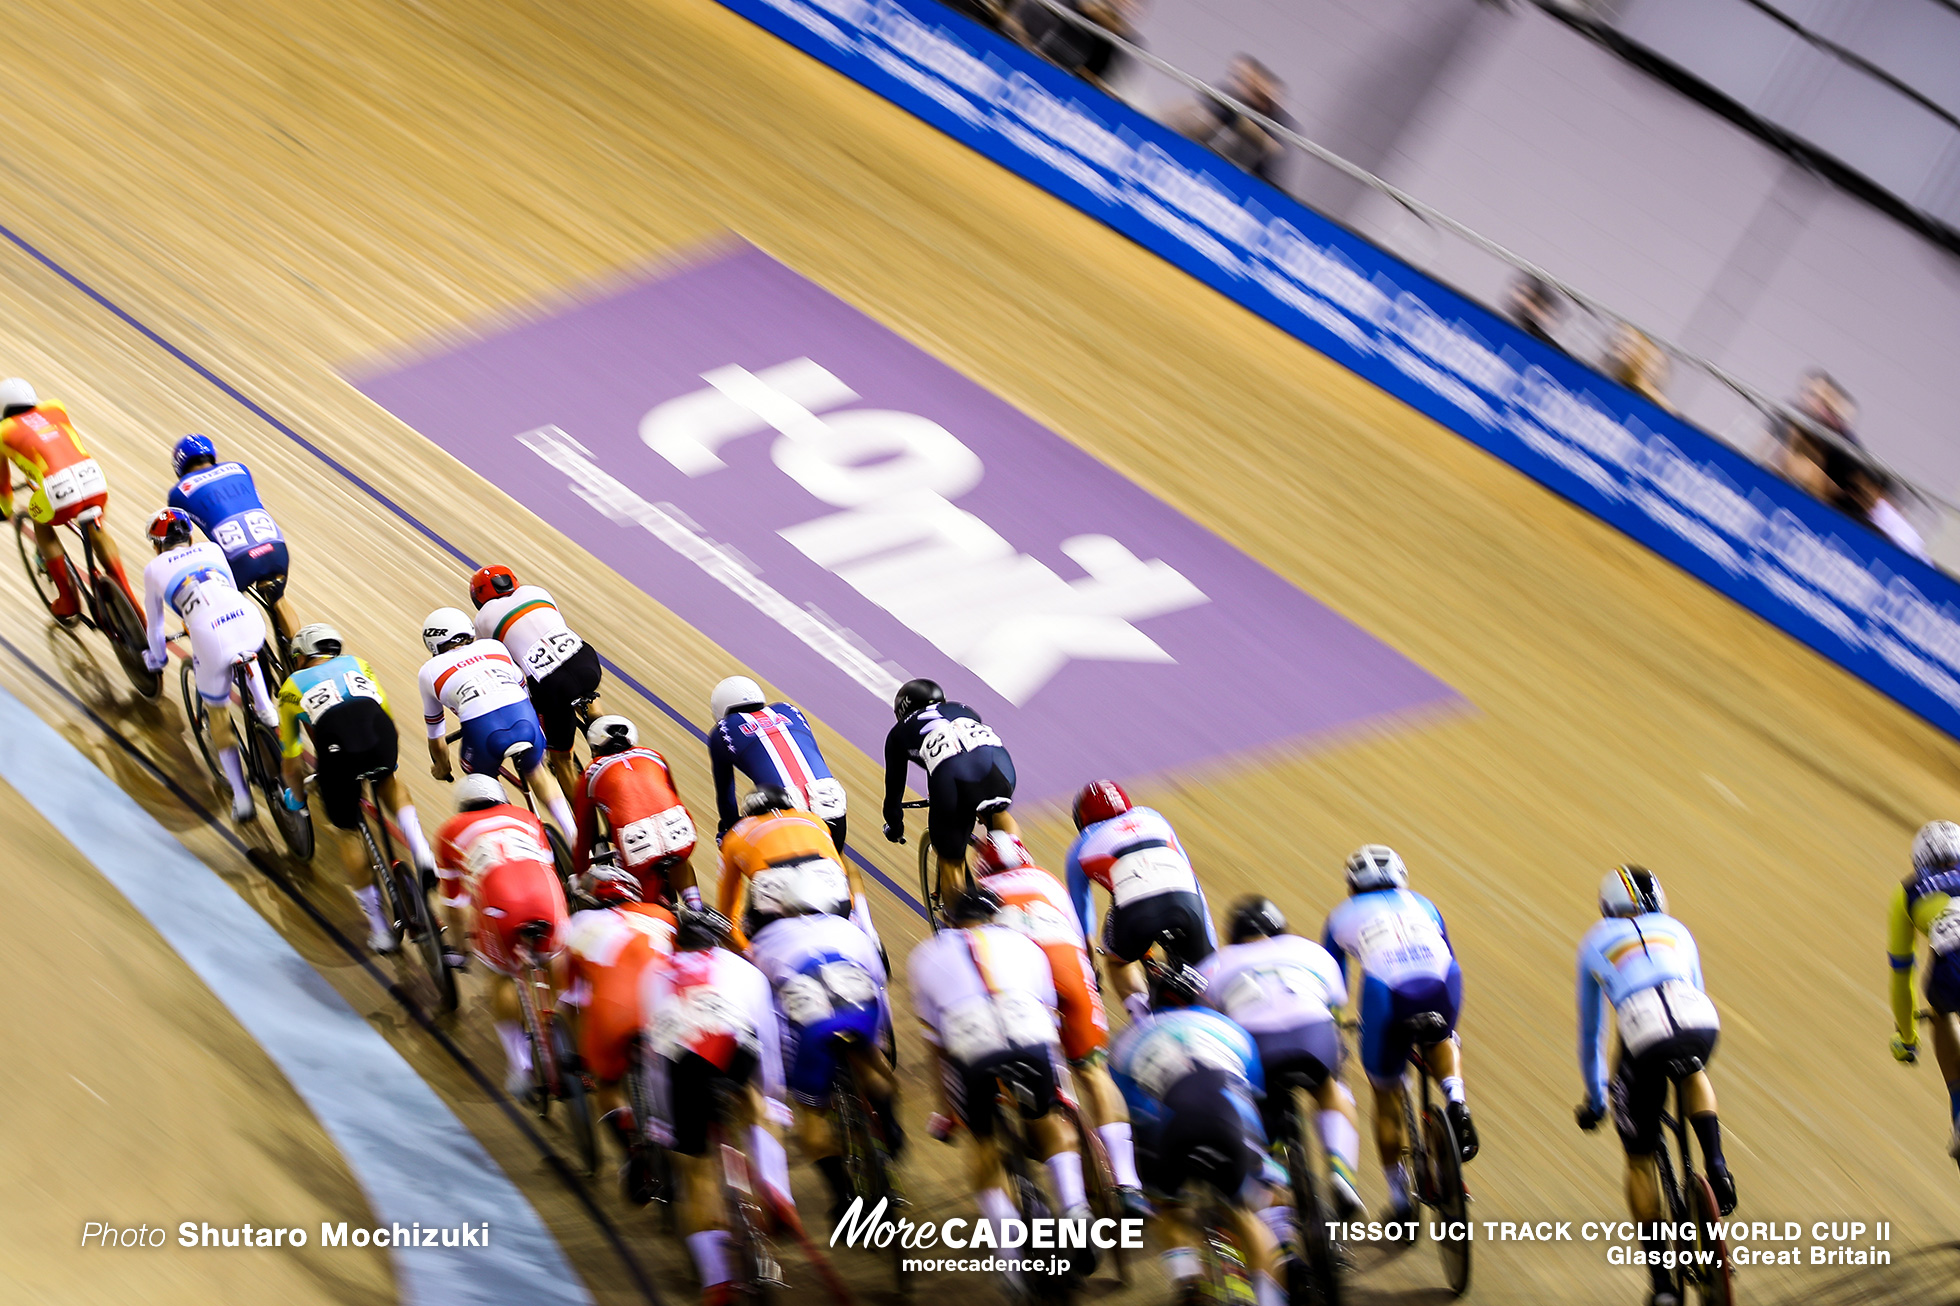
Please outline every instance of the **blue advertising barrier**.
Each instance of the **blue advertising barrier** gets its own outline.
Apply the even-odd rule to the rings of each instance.
[[[1132,239],[1634,538],[1857,675],[1951,735],[1960,730],[1960,584],[1774,477],[1701,431],[1612,383],[1211,153],[931,0],[720,0],[741,15]]]

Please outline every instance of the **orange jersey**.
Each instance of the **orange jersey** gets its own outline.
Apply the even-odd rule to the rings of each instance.
[[[544,828],[536,815],[507,803],[457,814],[442,826],[434,845],[445,900],[451,907],[473,907],[473,941],[485,964],[505,974],[515,973],[518,933],[526,923],[540,919],[551,924],[550,934],[538,945],[543,955],[554,955],[562,948],[567,924],[566,903],[554,869]]]
[[[27,510],[33,521],[49,525],[69,521],[84,508],[106,506],[107,482],[99,464],[88,454],[61,403],[50,402],[0,422],[0,449],[4,449],[5,461],[0,463],[0,496],[12,497],[12,469],[17,466],[34,492]]]
[[[738,897],[748,900],[742,915],[762,914],[772,916],[817,912],[848,913],[851,908],[849,882],[826,823],[805,811],[770,812],[738,821],[723,837],[717,899],[720,912],[736,922]],[[820,858],[829,865],[813,865]]]
[[[585,772],[575,795],[575,822],[577,837],[574,865],[588,870],[599,817],[604,816],[623,867],[636,873],[649,864],[691,856],[696,840],[695,828],[676,791],[668,764],[658,752],[638,747],[595,760]]]
[[[1088,946],[1062,884],[1050,872],[1029,865],[982,877],[980,882],[995,892],[1005,905],[994,921],[1025,935],[1042,948],[1049,961],[1056,988],[1064,1052],[1071,1061],[1080,1061],[1108,1044],[1108,1026]]]
[[[673,953],[675,919],[667,910],[655,904],[635,903],[613,908],[582,911],[572,917],[565,942],[573,991],[580,1008],[580,1055],[602,1082],[618,1081],[627,1071],[629,1042],[646,1026],[642,991],[645,969]]]

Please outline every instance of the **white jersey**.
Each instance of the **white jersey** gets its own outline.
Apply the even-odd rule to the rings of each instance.
[[[677,952],[647,969],[642,988],[643,1009],[649,1018],[648,1041],[653,1063],[672,1062],[692,1052],[714,1059],[715,1045],[724,1038],[756,1057],[765,1095],[782,1100],[784,1084],[779,1021],[770,984],[759,969],[735,953],[718,948]]]
[[[1321,945],[1297,935],[1283,934],[1220,948],[1198,966],[1209,982],[1202,1001],[1254,1034],[1281,1033],[1332,1020],[1331,1008],[1346,1004],[1347,986],[1333,957]]]
[[[494,599],[476,612],[475,629],[479,641],[495,641],[503,644],[519,667],[533,680],[542,680],[583,647],[583,640],[569,629],[547,591],[538,586],[522,585],[509,595]]]
[[[969,1067],[1001,1053],[1024,1049],[1045,1049],[1059,1042],[1055,983],[1045,952],[1028,937],[1002,925],[986,925],[965,929],[945,929],[918,945],[907,960],[912,1001],[926,1037],[955,1062]]]
[[[254,606],[237,589],[231,568],[220,545],[207,541],[163,552],[146,565],[143,576],[149,649],[154,661],[165,656],[165,610],[180,616],[197,662],[226,665],[255,653],[265,642],[264,624]]]
[[[1122,908],[1136,901],[1170,892],[1199,893],[1197,877],[1169,821],[1153,808],[1135,807],[1119,816],[1092,824],[1079,834],[1069,853],[1071,891],[1077,889],[1077,874],[1104,886],[1110,893],[1113,907]],[[1082,902],[1087,903],[1087,888],[1081,886]]]
[[[425,720],[430,740],[444,738],[444,709],[454,712],[461,723],[513,704],[530,702],[526,680],[504,646],[495,640],[478,640],[429,658],[420,671],[419,682]]]
[[[875,1003],[883,1010],[887,977],[875,943],[851,920],[833,914],[783,917],[766,925],[750,940],[749,956],[776,992],[779,1009],[789,1024],[807,1028],[831,1016],[839,1003],[854,1006]]]

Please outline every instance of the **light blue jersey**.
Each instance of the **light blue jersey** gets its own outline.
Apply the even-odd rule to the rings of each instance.
[[[1219,1012],[1200,1007],[1166,1010],[1132,1023],[1117,1040],[1110,1053],[1109,1070],[1130,1108],[1132,1119],[1153,1127],[1164,1118],[1163,1100],[1172,1088],[1195,1070],[1217,1069],[1244,1087],[1247,1108],[1253,1096],[1264,1092],[1263,1068],[1253,1039],[1243,1028]],[[1256,1112],[1247,1116],[1254,1130],[1259,1127]]]
[[[1356,894],[1336,907],[1327,920],[1322,943],[1347,977],[1349,956],[1357,961],[1363,974],[1393,988],[1402,987],[1408,980],[1443,980],[1454,967],[1455,958],[1442,917],[1429,899],[1406,889],[1386,889]]]
[[[1577,1001],[1579,1021],[1579,1062],[1586,1082],[1589,1106],[1603,1108],[1606,1098],[1605,1007],[1610,1003],[1616,1014],[1622,1043],[1636,1055],[1680,1030],[1717,1029],[1719,1020],[1705,993],[1697,945],[1685,924],[1660,912],[1635,917],[1607,917],[1596,923],[1580,941],[1577,965]]]

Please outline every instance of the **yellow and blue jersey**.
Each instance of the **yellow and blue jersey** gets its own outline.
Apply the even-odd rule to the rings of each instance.
[[[1940,1004],[1946,1010],[1960,987],[1960,868],[1933,869],[1917,872],[1912,879],[1894,888],[1889,910],[1888,951],[1891,968],[1891,1001],[1899,1036],[1909,1042],[1915,1040],[1915,1006],[1911,986],[1917,935],[1926,934],[1930,947],[1929,989],[1936,985],[1947,992]]]
[[[288,758],[300,757],[302,750],[301,725],[316,727],[320,719],[337,706],[357,698],[377,701],[385,712],[388,708],[386,696],[370,665],[357,656],[342,654],[322,663],[296,671],[281,686],[279,694],[280,735],[283,755]]]

